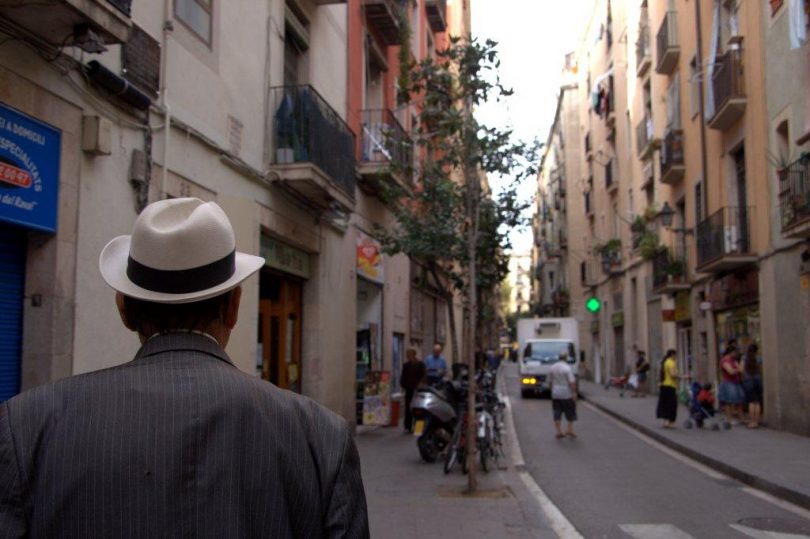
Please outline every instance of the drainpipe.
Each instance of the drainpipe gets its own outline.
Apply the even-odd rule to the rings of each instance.
[[[173,29],[173,0],[164,0],[164,9],[163,38],[161,50],[160,96],[160,104],[164,114],[164,136],[163,163],[161,177],[161,187],[159,196],[162,200],[166,195],[167,178],[169,165],[170,147],[171,121],[171,108],[168,98],[168,83],[167,79],[168,69],[168,53],[169,39]]]
[[[703,201],[703,208],[708,212],[709,205],[707,167],[706,134],[705,106],[704,99],[704,83],[699,84],[699,104],[700,126],[700,137],[701,157],[702,177],[704,184],[702,191]],[[696,52],[700,66],[702,66],[703,59],[702,48],[702,28],[700,8],[700,0],[695,0],[696,38]],[[695,228],[698,223],[698,218],[703,216],[696,216]],[[703,70],[701,68],[700,72],[702,77]],[[709,60],[714,62],[714,59]]]

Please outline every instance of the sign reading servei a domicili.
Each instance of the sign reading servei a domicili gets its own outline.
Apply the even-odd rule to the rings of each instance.
[[[8,107],[0,103],[0,220],[25,227],[47,232],[56,232],[57,218],[61,133],[57,129]]]

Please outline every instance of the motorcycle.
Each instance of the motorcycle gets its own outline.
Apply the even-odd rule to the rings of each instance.
[[[431,463],[436,461],[439,455],[451,440],[458,416],[458,406],[465,396],[464,386],[458,381],[445,381],[433,386],[422,386],[417,389],[411,404],[411,409],[414,420],[414,435],[418,436],[417,445],[422,459]]]

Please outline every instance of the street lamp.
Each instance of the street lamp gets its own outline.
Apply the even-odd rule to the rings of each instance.
[[[668,203],[665,201],[663,206],[659,212],[658,217],[665,228],[674,232],[686,235],[693,233],[693,229],[687,228],[679,228],[671,229],[672,226],[675,212]]]

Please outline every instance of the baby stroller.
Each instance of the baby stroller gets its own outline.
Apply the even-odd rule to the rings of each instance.
[[[701,390],[701,384],[695,381],[688,386],[687,397],[685,400],[685,404],[689,412],[689,417],[684,422],[684,427],[690,429],[694,426],[701,429],[705,426],[714,431],[731,429],[731,425],[723,414],[711,407],[707,407],[699,402],[698,395]]]
[[[631,390],[637,388],[637,378],[628,371],[622,376],[609,376],[604,385],[604,389],[608,390],[612,387],[618,388],[620,391],[619,395],[623,398],[625,390]]]

